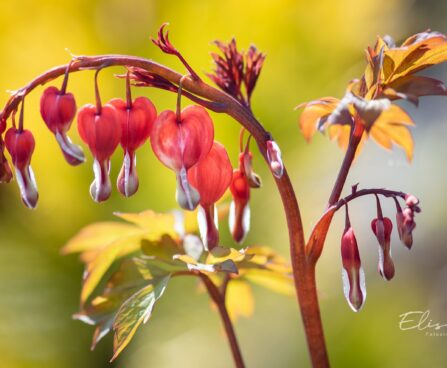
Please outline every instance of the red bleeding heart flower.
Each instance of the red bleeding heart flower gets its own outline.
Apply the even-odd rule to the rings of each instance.
[[[377,218],[372,220],[371,226],[372,230],[376,236],[380,246],[379,249],[379,262],[378,267],[380,275],[386,280],[390,280],[394,277],[395,269],[393,261],[391,257],[391,249],[390,244],[391,234],[393,226],[392,221],[388,217],[384,217],[380,218],[380,216]]]
[[[80,109],[78,113],[78,131],[83,141],[87,144],[95,159],[93,166],[95,178],[90,187],[90,193],[93,199],[98,202],[104,201],[109,198],[111,191],[111,185],[109,176],[110,162],[110,158],[120,142],[121,136],[121,125],[115,109],[112,105],[107,104],[99,108],[91,104],[87,104]]]
[[[188,179],[192,186],[197,189],[200,195],[200,205],[198,215],[199,227],[203,243],[206,249],[212,249],[217,246],[219,242],[218,221],[215,204],[223,195],[230,185],[233,175],[233,170],[227,153],[223,145],[215,141],[207,156],[196,165],[191,168],[188,173]]]
[[[214,129],[212,121],[208,113],[202,106],[187,106],[178,115],[171,110],[167,110],[161,113],[157,118],[153,126],[151,136],[151,142],[152,148],[158,159],[166,166],[171,169],[176,173],[177,183],[176,199],[180,206],[185,209],[192,210],[197,206],[200,200],[200,195],[188,182],[187,170],[188,170],[206,157],[212,147],[214,138]]]
[[[22,199],[25,205],[30,208],[35,208],[38,200],[38,192],[34,174],[30,165],[31,159],[35,146],[35,141],[32,133],[28,130],[19,130],[13,127],[8,129],[5,136],[5,144],[8,151],[10,153],[15,170],[16,175],[16,179],[18,183]]]
[[[72,165],[77,165],[84,162],[85,158],[82,149],[78,146],[72,143],[67,134],[71,126],[73,120],[76,114],[76,103],[73,94],[65,92],[67,80],[67,74],[66,76],[61,90],[53,86],[46,88],[42,96],[40,102],[40,111],[43,119],[50,131],[54,134],[67,162]]]
[[[120,193],[127,197],[132,195],[137,191],[139,184],[136,168],[136,156],[135,151],[146,142],[151,133],[152,127],[157,115],[155,106],[147,97],[138,97],[132,102],[129,98],[128,103],[121,99],[114,99],[109,102],[116,110],[122,133],[120,142],[124,152],[124,160],[117,182],[117,187]]]

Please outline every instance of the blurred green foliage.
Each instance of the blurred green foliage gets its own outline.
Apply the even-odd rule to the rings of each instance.
[[[363,69],[363,48],[373,43],[377,34],[392,34],[397,40],[429,27],[447,33],[446,6],[442,0],[418,1],[388,0],[294,1],[290,0],[224,1],[79,0],[75,2],[16,0],[2,3],[0,15],[0,83],[3,90],[19,88],[44,70],[68,62],[71,54],[119,53],[139,55],[154,59],[183,72],[182,66],[172,57],[161,54],[148,40],[163,22],[170,21],[171,39],[198,72],[211,70],[211,40],[237,38],[239,47],[246,48],[252,42],[268,55],[253,101],[255,114],[275,136],[281,147],[303,209],[305,226],[308,231],[323,209],[342,156],[337,147],[319,136],[308,147],[298,131],[295,104],[325,95],[341,96],[347,81],[360,75]],[[40,89],[27,98],[25,124],[35,132],[37,145],[32,164],[41,193],[37,211],[30,211],[21,205],[15,183],[0,188],[0,367],[110,367],[111,341],[102,342],[93,353],[89,349],[92,329],[69,318],[78,308],[82,268],[76,257],[60,257],[59,251],[64,242],[88,222],[111,219],[113,211],[167,210],[174,207],[174,175],[157,162],[147,145],[139,152],[138,163],[141,187],[137,195],[126,201],[115,192],[109,201],[101,205],[95,204],[88,195],[92,161],[74,169],[66,164],[52,136],[41,121],[38,106]],[[423,99],[420,110],[409,108],[416,121],[416,159],[410,167],[400,152],[386,153],[368,144],[347,181],[365,186],[384,186],[413,192],[421,198],[424,213],[419,217],[414,249],[409,253],[396,244],[395,253],[397,276],[391,283],[384,283],[376,271],[377,248],[368,225],[374,210],[365,200],[351,209],[366,272],[368,296],[364,310],[357,315],[351,312],[342,295],[339,244],[342,228],[341,218],[334,222],[318,271],[322,311],[331,358],[335,367],[442,367],[447,359],[444,337],[426,337],[424,332],[398,330],[399,315],[408,311],[431,309],[434,320],[447,324],[445,225],[446,207],[435,193],[443,194],[446,183],[443,158],[447,153],[445,142],[447,108],[442,98]],[[191,280],[175,281],[156,310],[150,325],[140,331],[133,343],[114,365],[133,368],[148,367],[200,366],[229,367],[231,358],[217,315],[208,308],[206,295],[194,293],[195,283]],[[256,289],[257,309],[252,319],[238,321],[237,331],[249,367],[292,367],[309,365],[296,299],[278,296]],[[287,233],[279,199],[266,167],[256,155],[255,167],[264,178],[265,187],[252,198],[253,224],[247,243],[270,244],[284,255],[288,254]],[[214,114],[218,140],[226,145],[235,164],[237,156],[238,126],[228,117]],[[75,94],[79,106],[93,100],[93,71],[74,74],[68,86]],[[123,70],[117,68],[100,74],[100,86],[104,100],[124,95],[124,83],[112,77]],[[175,96],[164,91],[140,90],[133,92],[150,96],[160,111],[174,106]],[[112,166],[112,176],[116,177],[122,154],[117,151]],[[441,80],[447,81],[447,69],[441,66],[432,71]],[[230,241],[225,223],[221,223],[225,241]],[[9,95],[2,93],[0,102],[5,103]],[[74,128],[71,135],[79,142]]]

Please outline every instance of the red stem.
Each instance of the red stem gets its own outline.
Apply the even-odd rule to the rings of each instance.
[[[98,82],[98,75],[101,69],[97,69],[99,70],[96,70],[94,80],[95,86],[95,90],[96,106],[97,112],[96,110],[97,115],[100,115],[102,111],[102,105],[99,91]]]
[[[129,70],[126,74],[126,104],[127,110],[131,110],[132,108],[132,101],[131,90],[130,79]]]
[[[340,197],[348,175],[350,169],[356,153],[357,149],[362,137],[364,130],[363,125],[360,121],[356,121],[352,130],[349,144],[343,161],[335,183],[328,202],[328,208],[334,204],[338,201]]]
[[[329,366],[322,325],[315,282],[315,265],[306,257],[304,236],[300,211],[295,193],[286,169],[280,179],[275,179],[283,204],[289,232],[291,258],[296,289],[309,350],[313,367],[323,368]],[[208,106],[218,106],[219,112],[225,112],[239,122],[255,139],[262,154],[267,164],[266,142],[273,138],[255,118],[250,110],[231,96],[201,81],[190,78],[186,78],[183,82],[183,88],[196,97],[206,98]],[[182,75],[166,67],[147,59],[129,56],[117,55],[104,55],[90,57],[84,56],[76,58],[68,69],[73,72],[85,69],[93,69],[108,66],[114,66],[137,67],[160,76],[174,84],[179,85]],[[24,94],[28,94],[35,88],[63,74],[68,66],[64,65],[50,70],[44,73],[31,82],[21,90]],[[22,96],[15,95],[8,102],[1,114],[0,119],[7,119],[16,108]]]
[[[238,368],[244,368],[245,366],[234,329],[225,304],[225,299],[219,290],[209,277],[201,273],[197,274],[201,279],[206,287],[209,294],[216,305],[217,306],[229,341],[233,356],[235,365]]]

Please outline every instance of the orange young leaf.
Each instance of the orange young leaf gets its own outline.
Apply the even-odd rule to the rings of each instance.
[[[332,111],[336,108],[340,100],[332,97],[326,97],[321,99],[298,105],[296,108],[297,109],[304,107],[304,109],[301,115],[299,124],[303,135],[305,139],[309,142],[314,134],[317,128],[318,123],[323,119],[330,115]]]

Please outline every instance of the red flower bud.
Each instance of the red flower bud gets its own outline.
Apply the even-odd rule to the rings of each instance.
[[[235,241],[239,243],[242,243],[248,233],[250,225],[250,209],[249,205],[250,191],[249,183],[245,174],[239,169],[233,170],[233,178],[230,187],[233,199],[230,205],[229,222],[230,231]]]
[[[254,172],[252,165],[252,153],[248,151],[244,152],[241,152],[239,158],[240,165],[240,169],[245,175],[248,181],[249,186],[252,188],[259,188],[262,186],[262,182],[260,177]]]
[[[83,141],[87,144],[95,159],[93,167],[94,169],[95,178],[90,187],[90,194],[95,201],[100,202],[108,199],[111,193],[111,185],[109,176],[110,158],[120,142],[121,136],[121,126],[115,108],[108,104],[101,107],[99,112],[96,106],[89,104],[84,106],[79,110],[78,117],[78,131]]]
[[[281,156],[281,152],[279,147],[275,141],[270,140],[268,141],[267,142],[267,158],[271,169],[275,177],[279,179],[283,176],[284,167]]]
[[[72,122],[76,114],[76,103],[74,97],[71,93],[65,93],[54,87],[48,87],[44,92],[40,101],[40,111],[43,119],[47,126],[55,136],[67,162],[72,165],[77,165],[85,161],[85,158],[82,149],[78,146],[73,144],[67,134],[70,128]]]
[[[373,220],[371,224],[371,228],[376,236],[379,243],[379,262],[378,267],[380,275],[386,280],[390,280],[394,277],[395,269],[393,261],[391,257],[391,251],[390,242],[392,229],[393,227],[392,222],[389,218],[385,217],[381,218],[380,217]]]
[[[397,213],[396,214],[396,220],[399,236],[400,239],[405,246],[409,249],[411,249],[413,243],[413,239],[412,232],[416,226],[414,219],[414,212],[412,207],[406,207],[403,212],[397,200],[395,200],[396,204]]]
[[[344,295],[350,306],[355,312],[359,311],[362,307],[366,298],[366,293],[365,278],[363,269],[361,266],[361,262],[358,247],[353,228],[350,226],[345,229],[341,242],[341,252],[343,268],[342,272]]]
[[[174,112],[169,110],[162,112],[157,118],[152,129],[151,138],[152,149],[159,160],[166,166],[171,169],[176,173],[177,181],[177,191],[176,195],[179,205],[185,209],[192,210],[198,205],[200,198],[199,193],[189,185],[187,174],[187,170],[205,158],[210,151],[213,144],[214,136],[214,129],[212,121],[206,110],[200,106],[189,106],[181,111],[179,120]]]
[[[156,118],[156,111],[155,107],[149,99],[145,97],[137,97],[131,104],[131,106],[121,99],[114,99],[109,102],[116,109],[119,122],[120,122],[122,131],[121,140],[121,145],[124,151],[124,160],[117,182],[117,186],[120,193],[127,197],[132,195],[137,191],[139,184],[138,177],[136,171],[136,158],[135,151],[146,142],[150,135],[153,124]]]
[[[192,186],[198,190],[200,196],[199,223],[203,242],[207,249],[211,249],[218,245],[219,239],[219,235],[217,229],[217,217],[215,214],[215,204],[223,195],[228,188],[231,182],[233,173],[232,167],[227,153],[224,147],[218,142],[214,142],[213,146],[206,157],[188,171],[188,179]]]
[[[20,131],[13,127],[6,132],[5,139],[5,144],[8,151],[10,153],[15,170],[16,175],[16,179],[18,183],[22,199],[25,205],[30,208],[35,208],[37,204],[38,198],[37,186],[35,180],[34,174],[30,165],[32,155],[34,150],[35,144],[34,138],[31,132],[27,130]]]

